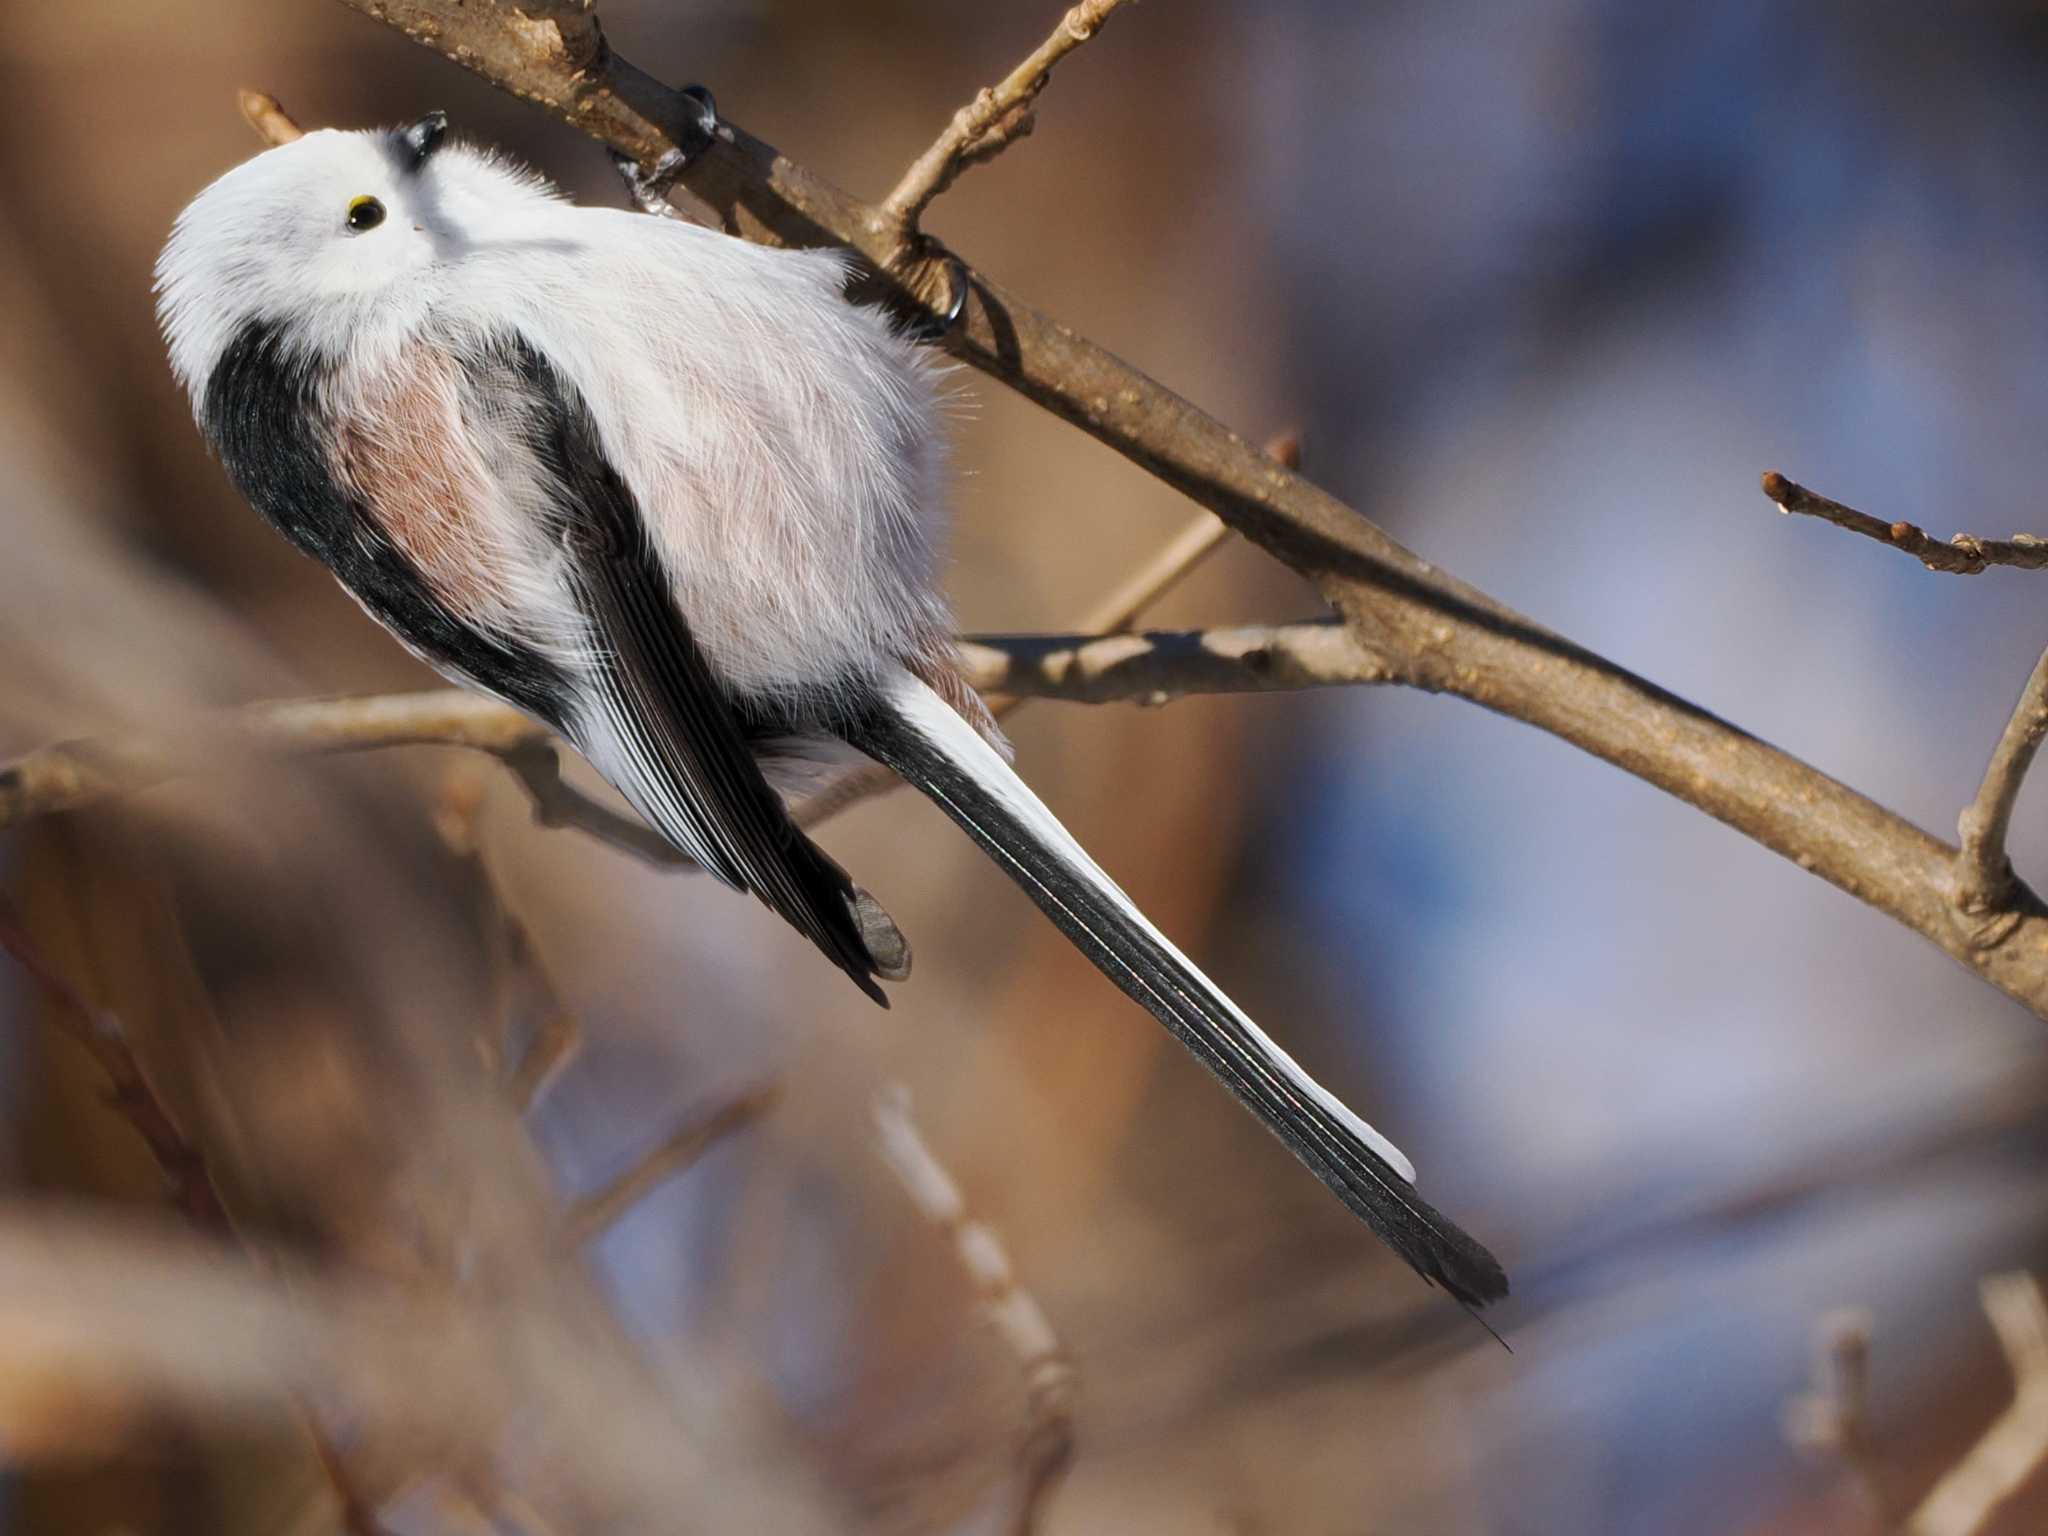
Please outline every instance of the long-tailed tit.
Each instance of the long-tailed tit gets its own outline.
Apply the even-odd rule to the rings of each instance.
[[[777,911],[874,998],[906,969],[907,948],[879,907],[794,825],[777,787],[865,754],[918,786],[965,830],[1111,980],[1158,1018],[1402,1258],[1470,1306],[1504,1295],[1505,1276],[1487,1251],[1418,1198],[1403,1154],[1308,1076],[1147,920],[1012,771],[994,721],[959,673],[933,551],[942,509],[940,415],[933,368],[882,313],[846,302],[842,255],[767,249],[678,221],[568,204],[526,169],[446,140],[439,113],[401,132],[316,132],[232,169],[182,212],[156,269],[170,360],[210,441],[246,498],[300,548],[324,562],[370,614],[433,667],[529,712],[576,746],[643,817],[708,871]]]

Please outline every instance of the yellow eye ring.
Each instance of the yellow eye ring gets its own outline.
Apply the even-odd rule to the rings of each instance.
[[[366,194],[354,198],[348,206],[346,221],[347,228],[353,233],[361,233],[377,227],[385,219],[385,208],[377,198]]]

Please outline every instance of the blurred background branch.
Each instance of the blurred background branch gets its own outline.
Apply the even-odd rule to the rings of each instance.
[[[605,811],[561,782],[554,743],[544,728],[509,706],[464,690],[448,689],[408,695],[260,703],[198,723],[186,738],[61,742],[0,765],[0,830],[38,815],[75,810],[179,778],[220,757],[324,755],[426,745],[463,747],[499,757],[523,780],[545,825],[576,825],[658,864],[681,859],[637,823]],[[960,644],[965,674],[975,688],[1016,698],[1155,704],[1197,695],[1319,688],[1385,681],[1387,669],[1331,621],[1120,634],[976,636]]]
[[[407,1439],[455,1467],[489,1465],[507,1432],[527,1419],[556,1439],[548,1464],[562,1481],[553,1497],[621,1530],[730,1530],[718,1512],[773,1510],[777,1530],[823,1530],[794,1483],[777,1491],[771,1478],[735,1497],[736,1486],[755,1481],[714,1459],[722,1435],[702,1424],[684,1424],[640,1372],[528,1298],[466,1298],[459,1307],[425,1294],[406,1295],[367,1280],[298,1272],[272,1279],[225,1259],[217,1249],[149,1230],[9,1207],[0,1209],[0,1306],[11,1320],[0,1346],[0,1430],[15,1460],[102,1454],[146,1432],[161,1415],[175,1410],[234,1425],[289,1421],[304,1398],[380,1436]],[[563,1411],[570,1404],[605,1405],[602,1413]]]
[[[1018,1360],[1028,1407],[1027,1424],[1018,1441],[1019,1474],[1007,1515],[997,1527],[1013,1536],[1029,1536],[1038,1530],[1047,1504],[1074,1455],[1076,1373],[1038,1300],[1017,1279],[1001,1239],[989,1225],[969,1218],[959,1186],[929,1148],[912,1118],[909,1089],[898,1083],[877,1096],[874,1113],[882,1154],[921,1215],[947,1235],[961,1267],[980,1298],[988,1320]]]
[[[1786,1436],[1795,1447],[1834,1459],[1844,1468],[1856,1505],[1874,1532],[1889,1529],[1893,1522],[1888,1518],[1880,1477],[1881,1460],[1872,1441],[1870,1387],[1871,1316],[1857,1309],[1844,1307],[1823,1318],[1816,1331],[1812,1379],[1807,1389],[1789,1400],[1783,1413]]]
[[[692,1119],[652,1148],[612,1182],[573,1203],[565,1218],[569,1239],[575,1243],[588,1242],[604,1234],[663,1181],[689,1169],[719,1141],[750,1124],[774,1105],[778,1093],[774,1084],[764,1084],[735,1096],[702,1117]]]
[[[91,1057],[106,1079],[105,1099],[136,1131],[161,1175],[170,1201],[197,1228],[219,1238],[230,1234],[229,1218],[201,1154],[191,1145],[148,1080],[127,1039],[121,1022],[111,1011],[94,1007],[43,958],[9,901],[0,896],[0,949],[54,1002],[53,1021]]]
[[[1987,1275],[1980,1284],[1980,1300],[2013,1381],[2012,1403],[1941,1474],[1901,1523],[1885,1492],[1884,1460],[1871,1432],[1871,1316],[1860,1309],[1841,1309],[1821,1321],[1813,1386],[1787,1403],[1784,1428],[1795,1445],[1838,1459],[1849,1477],[1862,1527],[1874,1533],[1901,1529],[1909,1536],[1978,1536],[1994,1527],[2002,1507],[2048,1463],[2048,1306],[2038,1281],[2028,1272]]]
[[[1905,1523],[1909,1536],[1980,1536],[2000,1507],[2048,1461],[2048,1304],[2034,1276],[2021,1272],[1986,1276],[1981,1289],[1982,1305],[2013,1376],[2013,1403],[1935,1485]]]

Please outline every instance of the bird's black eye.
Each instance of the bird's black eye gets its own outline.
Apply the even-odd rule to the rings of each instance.
[[[375,197],[364,195],[354,198],[349,204],[346,219],[347,228],[354,233],[361,233],[373,229],[384,221],[386,211],[383,204]]]

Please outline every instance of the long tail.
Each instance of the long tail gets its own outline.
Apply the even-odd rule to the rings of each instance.
[[[985,740],[931,689],[906,671],[884,687],[877,705],[847,729],[847,740],[922,790],[974,839],[1112,981],[1159,1019],[1357,1215],[1426,1279],[1439,1284],[1470,1308],[1505,1296],[1508,1280],[1493,1256],[1414,1193],[1414,1168],[1394,1146],[1315,1082],[1149,922]]]

